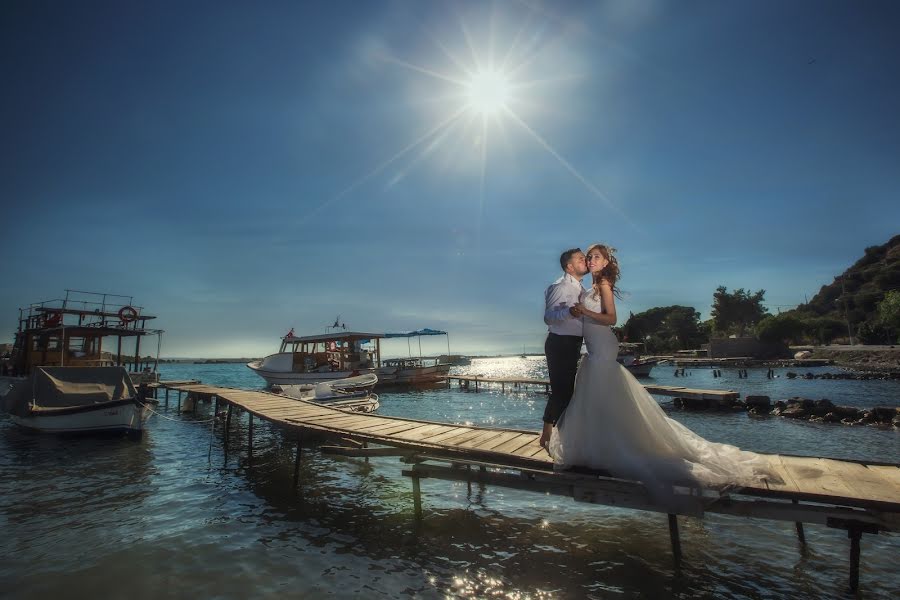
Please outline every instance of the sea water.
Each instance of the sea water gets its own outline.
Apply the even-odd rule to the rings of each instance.
[[[256,419],[252,461],[247,454],[246,416],[233,422],[228,451],[206,405],[196,415],[176,414],[174,401],[149,420],[143,439],[57,437],[28,434],[13,426],[6,415],[0,416],[0,596],[12,598],[306,597],[359,598],[594,598],[623,597],[819,598],[845,596],[850,546],[845,531],[806,525],[806,547],[799,546],[793,524],[710,515],[703,520],[680,518],[683,569],[674,571],[665,515],[576,503],[568,498],[435,480],[422,480],[423,521],[415,523],[410,480],[400,474],[405,465],[395,458],[346,458],[321,455],[314,447],[303,450],[298,488],[293,485],[295,441]],[[706,438],[752,450],[900,463],[900,433],[893,429],[813,423],[738,413],[685,412],[672,409],[668,398],[658,398],[670,415]],[[475,392],[454,388],[380,393],[381,414],[456,423],[538,430],[546,399],[542,388],[514,389],[491,386]],[[788,379],[780,368],[775,379],[766,379],[766,369],[751,369],[746,380],[730,369],[713,379],[711,369],[687,369],[685,377],[674,377],[674,368],[658,366],[648,383],[764,394],[775,400],[798,396],[858,407],[900,406],[900,382]],[[900,579],[895,566],[900,536],[884,534],[862,538],[861,597],[890,598],[900,596]],[[163,379],[197,379],[212,385],[260,389],[263,381],[241,364],[163,364]],[[454,372],[507,377],[547,377],[543,357],[480,358]]]

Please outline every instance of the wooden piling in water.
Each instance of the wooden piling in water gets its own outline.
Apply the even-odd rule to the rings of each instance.
[[[677,515],[673,514],[668,514],[668,522],[670,537],[672,548],[675,568],[680,570],[682,556],[679,533],[677,518]]]

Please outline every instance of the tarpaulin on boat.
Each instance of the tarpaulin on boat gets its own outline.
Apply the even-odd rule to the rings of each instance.
[[[136,393],[128,373],[123,367],[37,367],[30,377],[16,384],[3,399],[3,411],[19,416],[25,416],[36,411],[50,411],[67,408],[94,405],[134,397]]]
[[[384,338],[412,337],[436,335],[447,335],[447,332],[428,328],[424,328],[419,330],[407,332],[389,333],[384,334]]]

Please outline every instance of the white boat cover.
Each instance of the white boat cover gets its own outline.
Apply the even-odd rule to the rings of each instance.
[[[136,393],[128,373],[124,367],[36,367],[29,378],[15,385],[3,399],[3,411],[19,416],[26,416],[35,412],[50,412],[54,410],[93,405],[135,397]]]

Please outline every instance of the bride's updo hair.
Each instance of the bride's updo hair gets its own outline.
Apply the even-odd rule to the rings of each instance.
[[[599,274],[592,274],[593,280],[593,297],[597,300],[600,296],[600,283],[601,279],[606,279],[610,284],[613,293],[617,298],[622,299],[617,286],[617,282],[620,277],[620,269],[617,259],[615,255],[616,249],[610,246],[603,244],[597,243],[589,246],[585,253],[586,257],[596,250],[600,252],[608,262]]]

